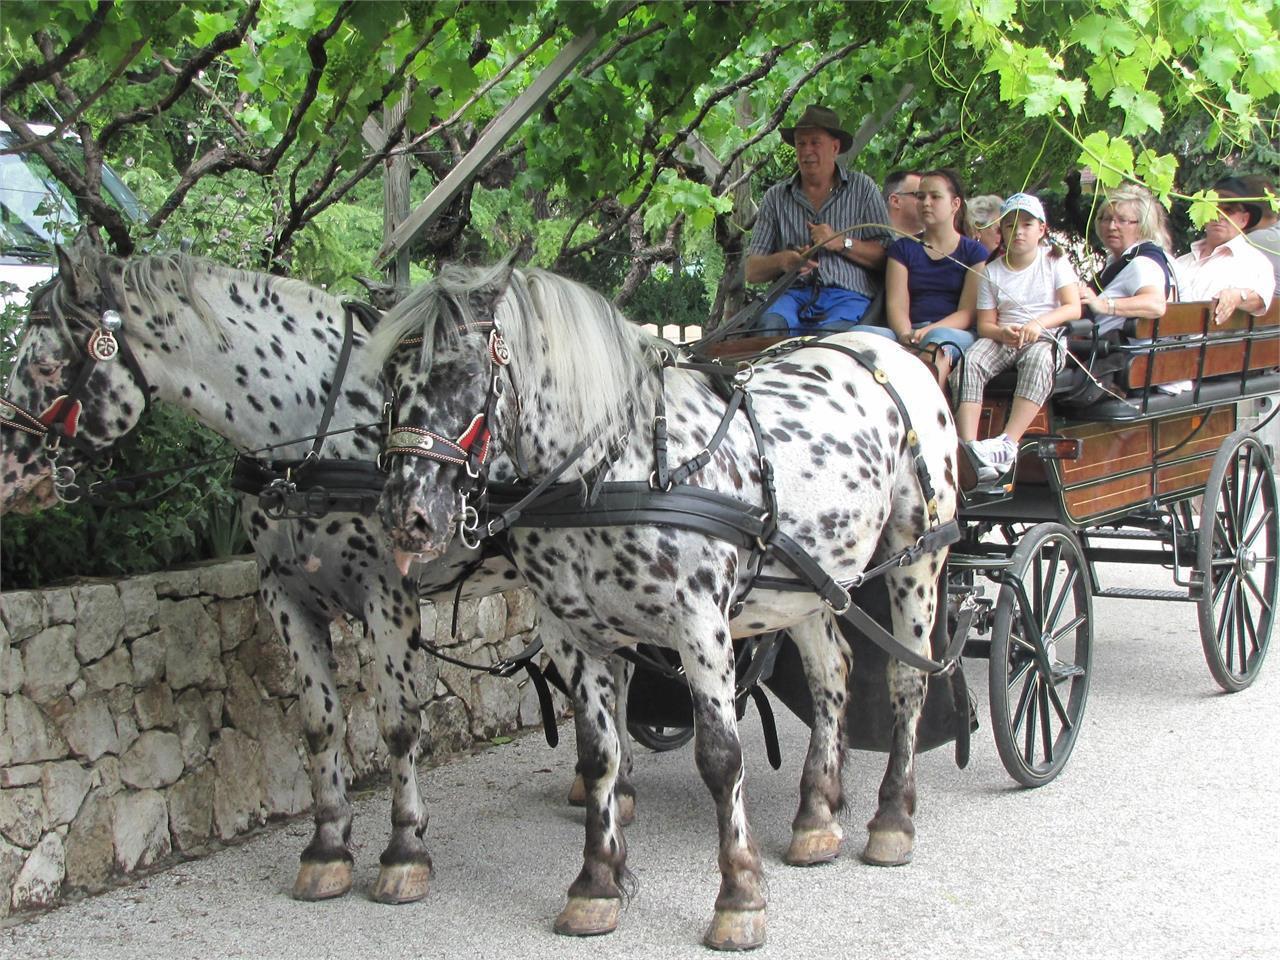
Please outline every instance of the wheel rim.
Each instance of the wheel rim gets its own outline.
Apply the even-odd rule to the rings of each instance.
[[[663,752],[679,748],[690,741],[695,733],[692,727],[677,727],[643,724],[632,724],[627,726],[633,738],[644,746],[656,752]]]
[[[1276,484],[1269,460],[1255,438],[1244,438],[1214,472],[1204,500],[1198,563],[1204,586],[1200,604],[1201,636],[1206,658],[1215,679],[1227,690],[1241,690],[1255,679],[1266,653],[1275,616],[1278,573],[1277,546],[1280,541],[1280,514],[1277,510]]]
[[[1091,641],[1091,606],[1089,580],[1077,542],[1065,528],[1031,533],[1015,552],[1009,572],[1021,587],[1022,597],[1012,582],[1002,588],[993,628],[991,673],[993,726],[1002,760],[1012,776],[1025,785],[1039,785],[1053,778],[1062,769],[1077,737],[1089,680]]]

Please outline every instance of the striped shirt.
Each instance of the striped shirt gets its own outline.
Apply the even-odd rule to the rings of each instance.
[[[774,185],[765,193],[753,230],[747,255],[769,255],[788,248],[806,249],[812,245],[808,222],[826,223],[838,232],[856,224],[888,224],[889,216],[883,196],[872,180],[860,172],[848,173],[837,163],[836,172],[839,183],[816,212],[803,191],[798,173],[790,179]],[[842,253],[822,249],[818,255],[820,285],[839,287],[873,297],[883,286],[883,276],[877,271],[869,271],[849,259]],[[863,227],[849,233],[854,239],[881,240],[886,247],[894,235],[884,227]]]

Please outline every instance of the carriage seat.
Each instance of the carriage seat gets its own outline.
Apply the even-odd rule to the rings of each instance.
[[[1197,388],[1171,395],[1152,392],[1149,396],[1126,400],[1110,399],[1070,411],[1070,419],[1086,421],[1121,421],[1135,420],[1144,416],[1159,415],[1257,397],[1280,392],[1280,371],[1271,370],[1203,380]]]

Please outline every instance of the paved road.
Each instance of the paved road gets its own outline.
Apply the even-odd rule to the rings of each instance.
[[[999,764],[984,715],[969,769],[958,771],[945,748],[921,757],[916,862],[898,870],[867,868],[852,855],[862,841],[882,766],[880,758],[854,753],[847,768],[846,857],[832,866],[800,871],[781,864],[796,796],[805,728],[780,714],[785,762],[780,773],[768,770],[753,713],[745,726],[753,825],[766,858],[770,897],[769,942],[756,956],[903,958],[1275,957],[1280,954],[1280,668],[1276,653],[1253,688],[1234,697],[1218,694],[1202,661],[1191,605],[1100,600],[1095,672],[1081,738],[1064,776],[1035,792],[1014,787]],[[368,793],[357,804],[357,893],[327,904],[298,904],[287,895],[309,824],[291,822],[201,861],[183,864],[130,886],[0,930],[0,957],[514,958],[684,958],[711,955],[697,946],[716,891],[714,820],[688,751],[639,757],[640,816],[627,835],[638,886],[618,932],[606,938],[578,941],[554,937],[550,926],[576,869],[582,838],[579,815],[562,803],[574,758],[568,743],[553,751],[535,735],[423,772],[436,874],[430,898],[419,904],[390,909],[367,900],[387,831],[385,790]],[[982,704],[987,694],[983,661],[969,670]]]

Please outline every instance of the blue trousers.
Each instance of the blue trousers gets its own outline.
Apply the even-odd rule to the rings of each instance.
[[[953,363],[975,342],[975,336],[971,331],[954,328],[936,328],[925,335],[920,344],[923,349],[932,344],[939,344]],[[867,332],[871,332],[896,340],[897,336],[890,327],[863,327]]]
[[[838,287],[821,286],[816,288],[804,287],[790,289],[780,296],[760,319],[756,332],[760,335],[812,334],[818,332],[834,332],[848,330],[858,325],[870,302],[866,295]]]

